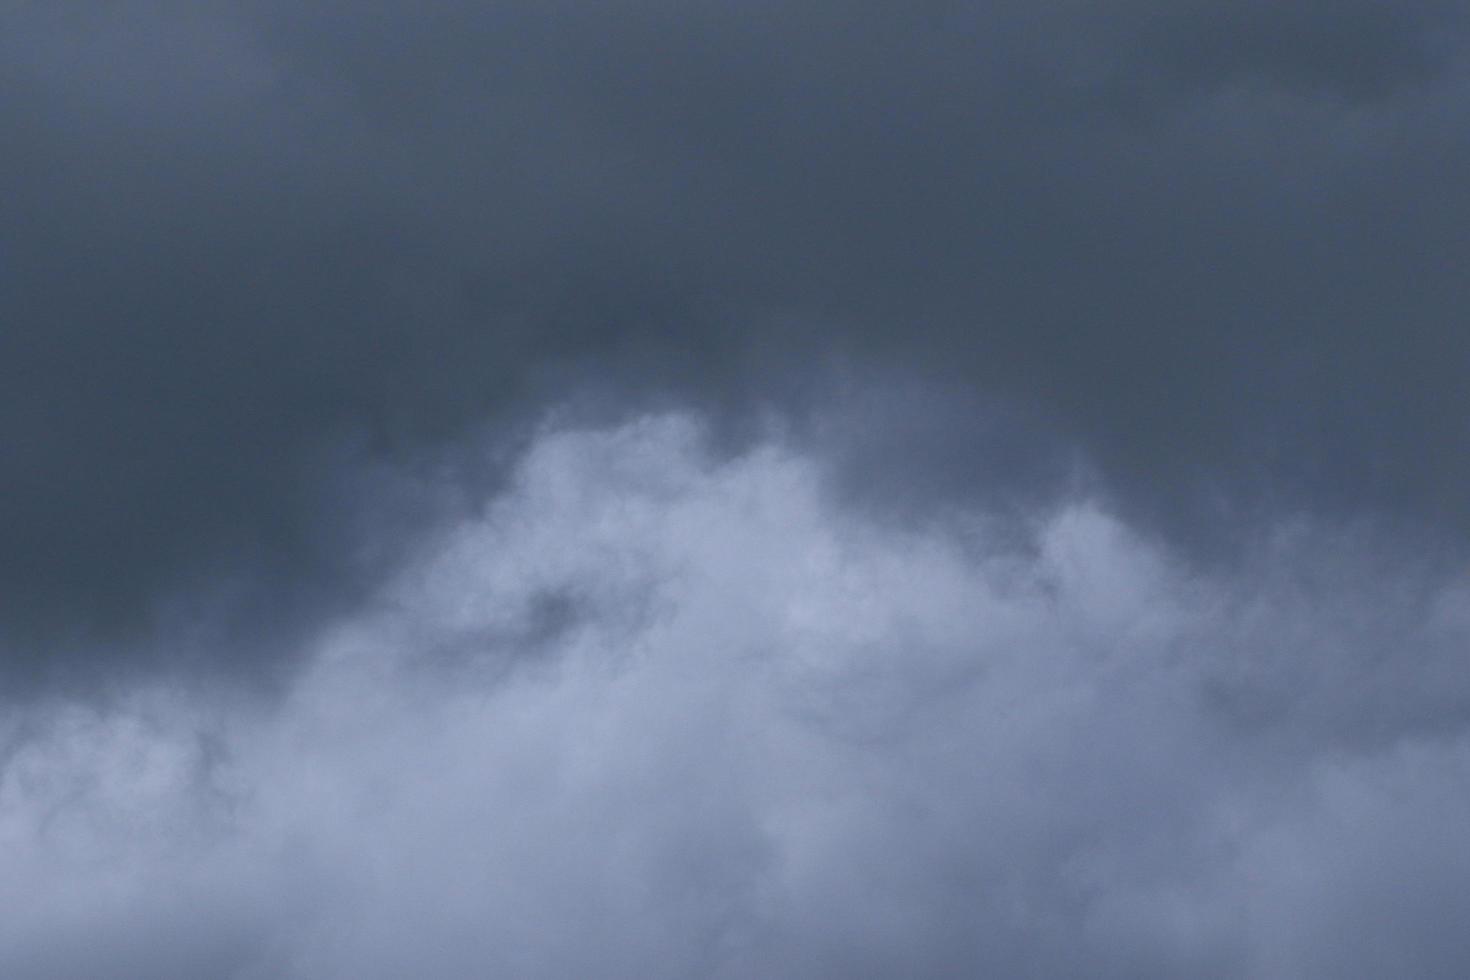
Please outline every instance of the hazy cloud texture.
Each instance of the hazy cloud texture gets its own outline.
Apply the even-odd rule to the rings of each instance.
[[[915,3],[224,0],[16,3],[0,4],[0,905],[0,973],[7,977],[891,976],[1341,978],[1467,974],[1467,521],[1470,79],[1466,5],[1446,0]]]
[[[694,421],[671,415],[608,431],[547,431],[482,518],[460,524],[361,613],[330,630],[291,695],[268,711],[201,704],[159,687],[106,707],[50,706],[12,727],[0,805],[8,915],[0,941],[7,976],[878,976],[1360,977],[1453,975],[1462,962],[1469,795],[1464,727],[1470,691],[1459,664],[1470,616],[1466,581],[1445,585],[1425,609],[1378,599],[1372,559],[1312,529],[1286,535],[1249,582],[1186,578],[1124,525],[1082,501],[1050,516],[1031,559],[991,546],[975,521],[942,535],[881,528],[833,509],[814,463],[773,442],[726,462],[711,456]]]

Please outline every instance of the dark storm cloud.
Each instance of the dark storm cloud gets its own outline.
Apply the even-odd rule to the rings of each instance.
[[[1458,3],[829,5],[778,3],[257,3],[10,4],[0,23],[3,233],[3,500],[0,505],[0,591],[12,659],[140,633],[160,618],[159,597],[186,593],[246,634],[292,623],[358,592],[433,507],[359,476],[355,468],[420,459],[442,441],[588,390],[615,407],[659,392],[724,410],[768,401],[820,415],[825,392],[890,370],[938,395],[876,395],[869,425],[844,424],[859,486],[901,502],[1053,488],[1077,447],[1127,513],[1184,541],[1213,543],[1240,518],[1301,510],[1389,518],[1451,532],[1463,517],[1463,278],[1468,97]],[[997,437],[997,417],[1033,438]]]
[[[1465,406],[1470,86],[1464,4],[1423,0],[921,3],[220,0],[57,3],[0,4],[0,908],[0,973],[7,977],[816,977],[889,976],[1338,978],[1465,975],[1470,869],[1470,599]]]

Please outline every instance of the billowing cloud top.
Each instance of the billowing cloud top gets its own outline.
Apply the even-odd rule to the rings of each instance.
[[[915,3],[144,1],[5,4],[0,11],[0,762],[0,881],[22,913],[0,926],[0,972],[7,976],[1462,976],[1465,867],[1467,433],[1470,57],[1465,4],[1438,0]]]
[[[718,463],[689,419],[663,416],[611,431],[546,432],[484,516],[456,525],[363,611],[324,635],[290,694],[265,712],[152,686],[108,707],[48,706],[15,717],[0,799],[0,894],[15,912],[0,927],[0,969],[6,976],[463,977],[1224,976],[1322,978],[1447,975],[1462,965],[1470,803],[1464,730],[1470,686],[1460,661],[1470,617],[1470,581],[1442,586],[1427,607],[1362,575],[1374,560],[1351,546],[1297,536],[1261,560],[1255,585],[1180,578],[1167,558],[1085,502],[1056,513],[1029,558],[995,546],[983,523],[959,517],[943,532],[917,533],[843,516],[824,496],[814,462],[774,443]]]

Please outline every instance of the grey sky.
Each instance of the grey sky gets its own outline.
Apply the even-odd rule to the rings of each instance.
[[[352,565],[337,470],[352,459],[395,462],[486,421],[513,418],[596,385],[608,411],[658,392],[716,403],[720,415],[767,402],[800,412],[814,370],[831,361],[909,372],[1035,421],[1038,435],[1081,450],[1132,516],[1209,550],[1239,536],[1239,523],[1298,509],[1403,521],[1459,540],[1464,337],[1453,321],[1463,295],[1467,106],[1461,5],[1448,3],[872,5],[758,4],[15,4],[4,11],[5,375],[4,595],[18,650],[66,646],[59,626],[109,640],[147,626],[157,595],[229,577],[251,602],[308,618],[375,575]],[[913,469],[900,503],[953,485],[966,457],[986,458],[987,421],[943,427],[945,466]],[[1028,463],[960,480],[961,494],[983,495],[1048,468]]]
[[[0,973],[91,976],[109,962],[142,976],[569,975],[897,975],[1330,977],[1464,974],[1465,807],[1467,476],[1470,57],[1466,4],[1425,0],[929,3],[144,0],[0,4],[0,698],[6,713],[0,807],[14,888],[51,890],[0,936]]]

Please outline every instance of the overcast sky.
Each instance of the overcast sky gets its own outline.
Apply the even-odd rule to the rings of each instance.
[[[1470,412],[1470,5],[1449,0],[1004,0],[970,3],[462,0],[14,0],[0,4],[0,908],[0,975],[28,978],[899,977],[1461,978],[1470,969]]]

